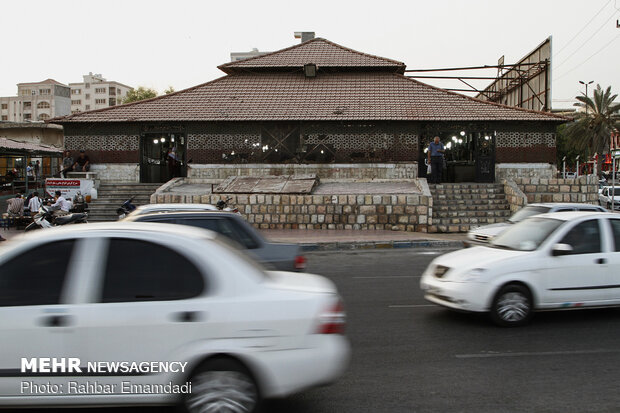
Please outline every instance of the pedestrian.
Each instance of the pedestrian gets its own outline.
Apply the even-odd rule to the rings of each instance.
[[[64,154],[64,157],[62,161],[62,169],[60,172],[60,174],[62,178],[66,178],[67,177],[67,173],[72,171],[74,162],[72,157],[71,156],[70,151],[66,150]]]
[[[51,210],[53,210],[55,216],[62,216],[68,214],[71,207],[71,203],[65,199],[62,195],[61,191],[57,190],[54,196],[55,203],[51,204]]]
[[[31,195],[33,195],[29,202],[28,203],[28,208],[30,212],[31,216],[32,215],[36,214],[39,210],[41,206],[41,201],[39,197],[39,195],[37,191],[36,191]]]
[[[441,184],[442,173],[444,161],[444,155],[445,149],[443,143],[441,143],[439,136],[435,136],[433,142],[430,143],[428,149],[428,161],[431,166],[431,176],[430,183]]]
[[[86,155],[84,150],[80,150],[80,153],[78,157],[75,161],[73,165],[73,170],[79,172],[88,172],[90,169],[90,161],[88,156]]]
[[[41,161],[37,160],[34,165],[34,175],[35,180],[39,178],[40,178],[40,171],[41,167],[40,162]]]
[[[24,210],[24,200],[21,194],[17,194],[14,198],[11,198],[7,200],[8,207],[6,212],[11,216],[23,216]]]

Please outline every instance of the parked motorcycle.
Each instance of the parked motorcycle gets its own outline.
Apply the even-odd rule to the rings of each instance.
[[[231,212],[241,215],[240,211],[236,207],[234,208],[229,206],[228,203],[233,199],[229,197],[224,200],[219,200],[216,204],[217,209],[222,211]]]
[[[28,225],[25,229],[25,231],[29,231],[41,228],[49,228],[57,226],[61,226],[71,224],[76,224],[87,223],[87,213],[76,213],[60,216],[55,216],[52,210],[47,206],[41,206],[38,213],[33,218],[33,222]]]
[[[134,196],[124,202],[117,210],[118,219],[120,220],[124,218],[133,211],[137,208],[133,203],[132,203],[135,197],[136,196]]]
[[[73,205],[71,209],[70,208],[70,212],[75,213],[83,213],[87,211],[88,211],[88,204],[85,200],[85,198],[81,193],[79,190],[73,199],[72,204]]]

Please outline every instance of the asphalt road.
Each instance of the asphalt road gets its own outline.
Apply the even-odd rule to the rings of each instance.
[[[417,250],[375,250],[362,252],[327,252],[310,254],[309,271],[325,275],[336,282],[345,301],[349,319],[347,329],[353,348],[353,356],[350,368],[344,377],[332,386],[314,389],[287,399],[267,403],[264,410],[270,413],[459,412],[620,412],[620,310],[616,309],[547,313],[537,314],[530,326],[513,329],[497,328],[484,316],[455,313],[425,302],[418,286],[420,274],[437,252]],[[170,412],[172,409],[105,409],[96,412]]]

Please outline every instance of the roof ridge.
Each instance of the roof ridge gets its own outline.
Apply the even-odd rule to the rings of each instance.
[[[406,63],[392,59],[376,55],[366,53],[353,49],[347,47],[321,37],[318,37],[313,39],[271,52],[255,56],[245,59],[239,61],[229,62],[217,66],[217,68],[229,74],[225,69],[232,68],[242,68],[246,63],[257,59],[261,59],[292,50],[316,42],[321,42],[338,48],[344,51],[365,57],[375,59],[394,64],[395,66],[406,67]],[[241,66],[237,66],[240,62]]]
[[[53,118],[46,120],[45,123],[53,123],[54,121],[67,120],[72,119],[81,115],[86,114],[97,113],[119,108],[123,107],[124,108],[138,104],[143,103],[159,100],[196,89],[232,76],[233,75],[225,75],[218,78],[184,89],[166,94],[161,95],[151,98],[108,107],[81,112],[71,114]]]
[[[570,118],[560,115],[549,112],[540,111],[529,109],[511,106],[495,102],[488,101],[469,96],[444,89],[428,84],[404,75],[402,74],[394,73],[408,80],[424,86],[447,94],[461,97],[478,103],[482,103],[498,107],[520,111],[535,114],[544,115],[555,118],[566,120],[571,120]]]

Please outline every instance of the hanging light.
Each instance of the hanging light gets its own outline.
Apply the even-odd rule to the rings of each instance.
[[[175,139],[173,135],[171,138],[171,142],[175,142]]]
[[[456,136],[452,136],[451,140],[452,138],[452,141],[456,141],[457,139],[457,137]]]
[[[323,154],[324,154],[324,150],[321,150],[320,153]]]
[[[163,137],[160,139],[161,143],[163,143],[167,140]]]
[[[154,139],[153,143],[156,144],[158,144],[160,142],[156,139]]]
[[[231,156],[234,156],[235,154],[234,149],[231,153]]]
[[[464,141],[462,139],[458,139],[458,143],[460,144]]]
[[[461,136],[465,136],[466,132],[465,134],[465,131],[461,131],[460,134]]]

